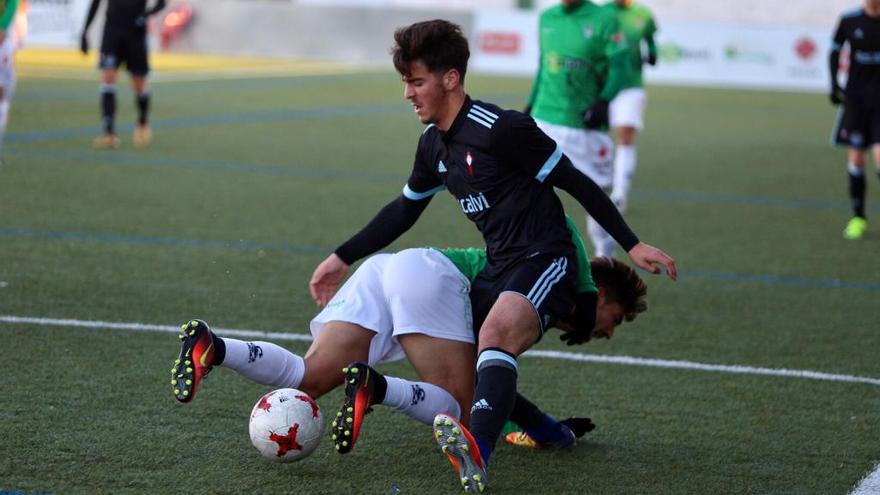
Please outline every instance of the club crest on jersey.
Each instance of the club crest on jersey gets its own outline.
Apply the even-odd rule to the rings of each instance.
[[[468,150],[465,157],[465,162],[466,160],[468,174],[472,176],[474,175],[473,167],[472,162],[473,164],[473,158],[471,152]]]
[[[584,26],[582,29],[583,36],[588,39],[592,38],[594,31],[592,26]]]
[[[445,165],[441,159],[438,164],[437,171],[439,173],[447,173],[447,169]]]
[[[477,196],[469,195],[467,197],[459,199],[459,202],[463,212],[469,214],[477,213],[490,209],[490,204],[485,196],[481,191]]]
[[[864,38],[864,33],[862,29],[861,28],[857,28],[854,32],[854,37],[858,39],[860,39]]]

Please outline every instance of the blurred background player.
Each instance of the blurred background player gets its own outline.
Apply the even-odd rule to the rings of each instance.
[[[830,101],[836,105],[843,104],[838,116],[834,131],[834,142],[838,145],[848,147],[848,158],[849,194],[852,202],[853,216],[846,225],[842,235],[847,239],[857,240],[863,237],[867,229],[865,210],[866,186],[865,169],[867,149],[871,149],[875,165],[880,175],[880,0],[865,0],[863,8],[847,12],[841,16],[834,34],[829,60],[831,79]],[[850,46],[849,71],[845,89],[840,86],[838,76],[840,51],[845,42]]]
[[[14,65],[14,58],[18,40],[15,31],[15,22],[19,4],[18,0],[7,0],[0,2],[2,9],[0,16],[0,164],[2,164],[2,148],[10,110],[10,103],[14,93],[16,81],[16,77]]]
[[[550,8],[541,13],[539,23],[540,60],[526,111],[533,117],[541,130],[554,140],[576,168],[606,191],[611,188],[613,179],[613,142],[607,132],[609,104],[627,80],[625,73],[628,69],[627,47],[614,12],[585,0],[563,0],[561,4]],[[593,218],[587,215],[587,231],[597,256],[611,256],[617,243]]]
[[[653,15],[648,8],[631,0],[615,0],[605,6],[615,13],[629,48],[629,61],[630,65],[627,78],[623,85],[625,89],[621,90],[610,104],[610,124],[614,130],[616,142],[614,164],[614,173],[611,197],[622,213],[626,211],[630,189],[637,162],[636,141],[637,132],[643,128],[645,111],[647,100],[642,77],[642,66],[645,62],[653,66],[657,61],[657,50],[654,38],[657,28]]]
[[[165,0],[156,0],[152,7],[147,9],[147,0],[108,0],[102,39],[99,66],[102,72],[101,79],[101,97],[100,102],[103,130],[103,134],[94,140],[93,144],[96,149],[109,149],[116,148],[121,144],[115,129],[117,71],[122,63],[126,64],[135,94],[138,113],[137,122],[133,132],[133,142],[136,147],[145,147],[152,141],[152,134],[148,122],[150,95],[147,85],[147,76],[149,72],[147,41],[147,25],[149,17],[163,9],[166,4]],[[80,50],[85,54],[90,50],[87,33],[102,0],[92,0],[81,36]]]

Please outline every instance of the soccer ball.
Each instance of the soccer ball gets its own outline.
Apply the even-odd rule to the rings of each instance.
[[[322,415],[315,400],[305,393],[297,389],[285,388],[270,392],[261,397],[252,410],[249,422],[249,432],[252,443],[263,456],[278,462],[292,462],[305,458],[314,451],[320,440],[323,430]]]

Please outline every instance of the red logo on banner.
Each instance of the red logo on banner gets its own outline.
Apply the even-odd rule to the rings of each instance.
[[[813,57],[817,51],[817,47],[815,43],[812,39],[806,37],[802,37],[797,40],[794,47],[797,54],[802,60],[807,60]]]
[[[522,44],[520,34],[513,32],[493,32],[489,31],[481,34],[479,38],[480,50],[486,53],[495,54],[513,55],[519,53]]]

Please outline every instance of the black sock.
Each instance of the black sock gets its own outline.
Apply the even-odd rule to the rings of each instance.
[[[144,125],[148,122],[148,117],[150,101],[150,92],[145,92],[137,95],[136,103],[138,110],[138,122],[140,125]]]
[[[535,428],[541,424],[544,418],[544,414],[539,408],[517,392],[515,402],[509,419],[515,423],[524,430],[527,429]]]
[[[102,88],[101,97],[101,106],[103,129],[105,134],[115,134],[114,122],[116,107],[116,99],[115,88],[109,87]]]
[[[854,215],[860,217],[865,218],[865,209],[864,205],[865,199],[866,181],[863,171],[859,175],[855,175],[851,172],[848,173],[849,181],[849,193],[851,200]]]
[[[212,333],[212,339],[214,346],[214,358],[213,365],[217,366],[222,364],[225,358],[226,349],[225,342],[222,338]]]
[[[480,448],[483,457],[486,462],[514,406],[516,398],[516,390],[517,374],[515,358],[501,349],[493,348],[483,349],[478,359],[477,382],[471,416],[470,430]],[[504,360],[487,357],[493,355],[504,356]]]
[[[370,375],[374,382],[373,396],[370,401],[374,404],[378,404],[383,402],[387,391],[387,381],[383,375],[370,367],[371,371]]]

